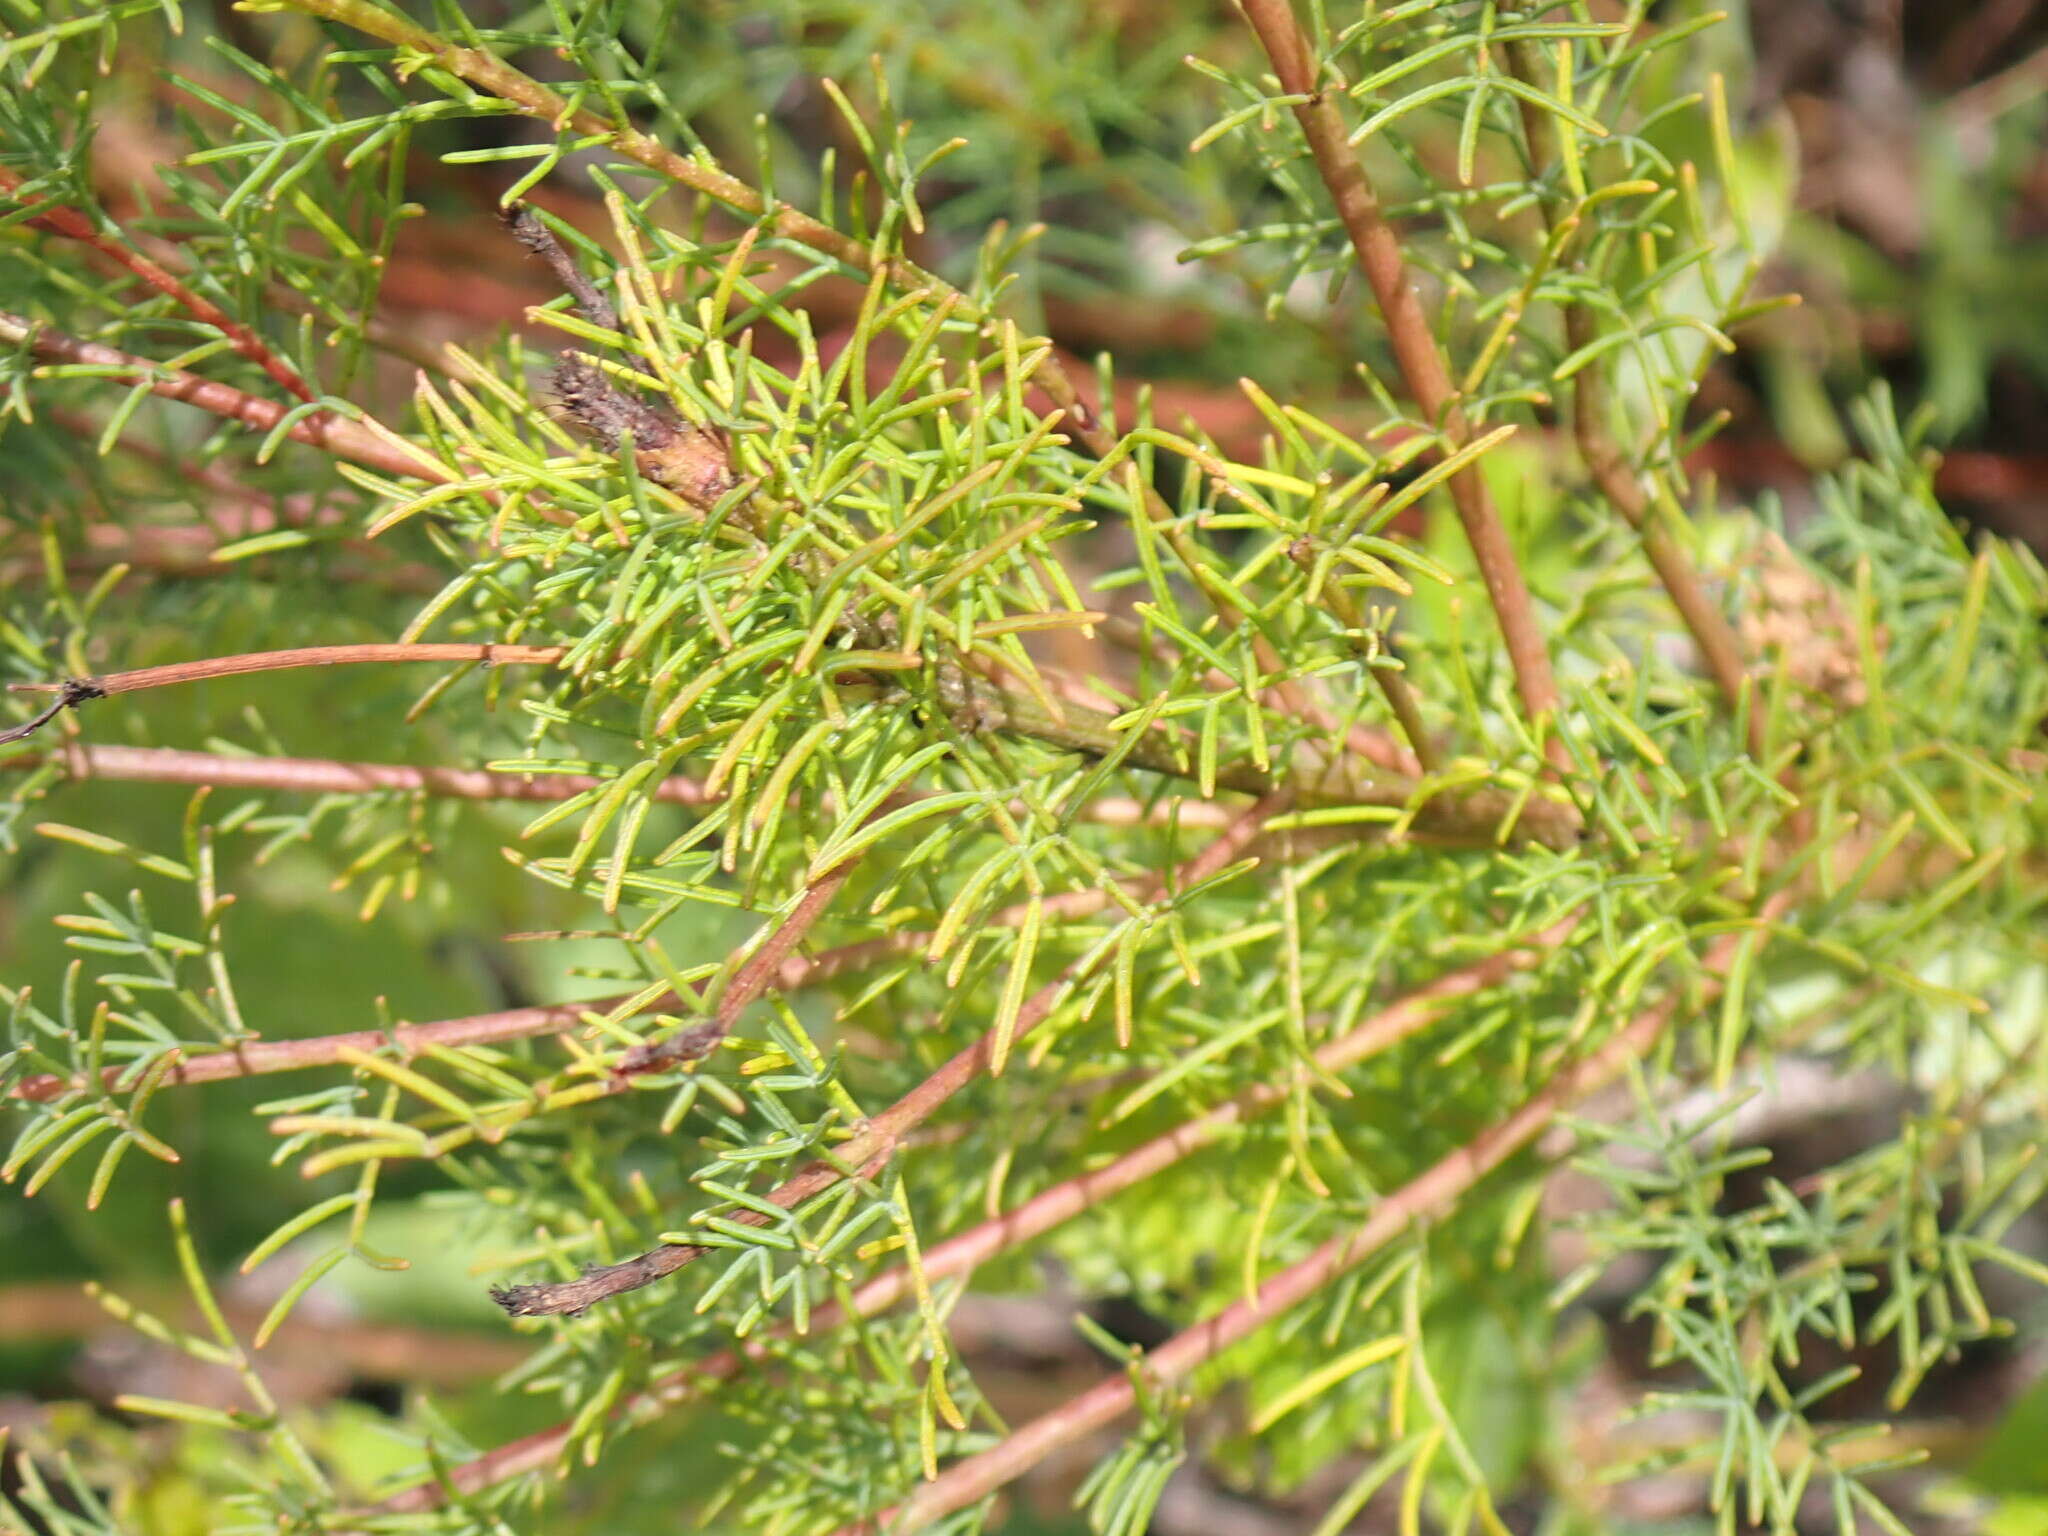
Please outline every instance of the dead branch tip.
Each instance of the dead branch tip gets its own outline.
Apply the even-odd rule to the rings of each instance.
[[[12,691],[55,691],[57,696],[46,708],[24,723],[0,732],[0,745],[27,738],[62,712],[87,700],[106,697],[105,690],[93,680],[84,678],[70,678],[57,683],[10,684]]]

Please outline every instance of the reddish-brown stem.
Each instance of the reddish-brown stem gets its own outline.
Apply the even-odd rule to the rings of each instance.
[[[571,1004],[515,1009],[396,1027],[389,1031],[359,1031],[306,1039],[248,1042],[178,1063],[166,1074],[166,1083],[189,1084],[276,1073],[334,1064],[350,1050],[376,1050],[390,1043],[408,1060],[429,1043],[444,1047],[474,1046],[561,1032],[576,1026],[586,1014],[604,1015],[628,1003],[637,993],[620,993]],[[932,941],[931,932],[896,933],[843,945],[808,956],[783,953],[772,974],[772,985],[785,992],[865,969],[885,959],[919,952]],[[1110,896],[1099,890],[1079,890],[1041,899],[1040,919],[1054,921],[1083,918],[1110,904]],[[7,1092],[7,1098],[46,1101],[85,1087],[80,1079],[44,1074],[20,1080]],[[665,993],[642,1003],[641,1013],[701,1008],[702,1000]],[[1024,919],[1025,906],[1000,909],[986,920],[985,928],[1014,927]],[[310,768],[366,769],[380,774],[429,772],[368,765],[311,763]],[[110,1089],[132,1068],[118,1065],[102,1072],[102,1087]],[[1156,879],[1133,894],[1146,900],[1159,893]],[[88,751],[117,752],[130,749],[82,749]]]
[[[1289,0],[1242,0],[1242,6],[1272,64],[1283,92],[1309,98],[1293,109],[1382,315],[1403,381],[1423,414],[1455,448],[1469,441],[1471,432],[1418,292],[1410,281],[1399,239],[1383,215],[1362,163],[1350,147],[1344,119],[1335,101],[1321,88],[1309,42],[1296,20]],[[1467,466],[1449,482],[1454,504],[1484,580],[1527,713],[1535,723],[1557,712],[1558,695],[1545,643],[1513,548],[1476,466]]]
[[[993,1029],[959,1052],[889,1108],[868,1120],[851,1138],[836,1148],[833,1160],[813,1162],[768,1193],[765,1201],[787,1212],[840,1182],[846,1168],[884,1164],[906,1135],[989,1067],[1002,1043]],[[574,1315],[605,1299],[652,1284],[697,1260],[710,1250],[691,1244],[667,1244],[621,1263],[587,1270],[578,1280],[511,1287],[493,1293],[511,1315]],[[1153,883],[1154,892],[1194,885],[1221,871],[1244,851],[1265,821],[1280,813],[1292,799],[1284,792],[1264,797],[1239,815],[1235,823],[1177,870]],[[1080,963],[1077,959],[1023,1003],[1007,1037],[1019,1042],[1048,1018],[1078,978]],[[730,1218],[748,1225],[765,1225],[770,1217],[748,1209]]]
[[[12,690],[56,693],[53,703],[32,720],[0,732],[0,745],[27,737],[66,708],[109,695],[245,673],[350,663],[451,662],[551,665],[567,654],[567,648],[484,643],[394,643],[300,648],[203,659],[95,677],[9,685]],[[976,705],[992,729],[1005,729],[1061,747],[1100,756],[1119,749],[1110,713],[1067,708],[1056,718],[1025,694],[970,693],[957,676],[949,702]],[[1275,786],[1275,775],[1248,763],[1229,765],[1216,775],[1218,786],[1251,794],[1296,793],[1323,803],[1355,803],[1405,807],[1413,800],[1414,784],[1316,771]],[[1429,798],[1414,808],[1417,831],[1491,844],[1512,802],[1500,791],[1482,789]],[[1522,805],[1515,834],[1563,848],[1576,839],[1579,830],[1570,809],[1544,799]],[[1161,734],[1124,750],[1131,766],[1184,777],[1196,777],[1196,767]]]
[[[1653,1040],[1671,1012],[1667,1007],[1644,1016],[1579,1069],[1562,1075],[1520,1110],[1388,1196],[1360,1228],[1323,1244],[1306,1258],[1262,1283],[1253,1297],[1235,1303],[1146,1354],[1142,1371],[1153,1390],[1178,1380],[1374,1254],[1420,1218],[1439,1212],[1536,1137],[1566,1104],[1612,1077]],[[1136,1406],[1137,1388],[1129,1376],[1110,1377],[1012,1433],[998,1445],[951,1466],[896,1507],[843,1530],[841,1536],[920,1528],[950,1511],[964,1507],[1018,1477],[1056,1449],[1119,1419]]]
[[[730,1032],[746,1009],[775,984],[796,950],[862,860],[858,853],[812,881],[796,904],[756,952],[745,961],[721,993],[713,1019],[683,1030],[669,1039],[629,1050],[616,1069],[622,1076],[660,1070],[677,1063],[700,1059],[711,1052]]]
[[[757,952],[745,962],[722,993],[714,1020],[722,1038],[741,1013],[770,988],[795,950],[828,907],[861,861],[861,855],[852,856],[813,880],[793,910]]]
[[[346,1052],[377,1052],[393,1047],[408,1061],[430,1045],[450,1049],[505,1042],[561,1032],[577,1026],[587,1014],[603,1014],[629,1000],[631,993],[573,1003],[525,1007],[416,1024],[400,1024],[384,1030],[364,1030],[304,1039],[240,1042],[219,1051],[176,1062],[162,1080],[169,1084],[194,1084],[298,1070],[340,1062]],[[50,1073],[22,1079],[8,1091],[8,1098],[45,1102],[86,1086],[79,1079]],[[110,1090],[131,1067],[105,1068],[101,1085]],[[677,1004],[673,994],[648,1001],[648,1012]]]
[[[274,381],[304,402],[311,403],[317,396],[296,370],[276,353],[261,336],[188,287],[173,274],[128,244],[104,235],[77,209],[54,202],[39,202],[29,222],[91,248],[174,301],[200,321],[221,331],[236,351],[262,368]],[[0,191],[13,192],[22,185],[23,177],[0,166]]]
[[[1597,360],[1579,371],[1572,382],[1572,433],[1581,458],[1600,493],[1640,535],[1648,559],[1694,640],[1703,660],[1730,709],[1739,709],[1747,674],[1746,662],[1733,628],[1710,599],[1696,569],[1643,488],[1634,469],[1609,431],[1606,379]],[[1525,98],[1518,98],[1519,111],[1532,162],[1539,172],[1559,159],[1555,128],[1546,110]],[[1596,341],[1596,322],[1592,311],[1581,302],[1563,305],[1567,349],[1577,354]],[[1526,83],[1539,86],[1536,45],[1520,39],[1507,45],[1510,68]],[[1764,755],[1764,711],[1749,711],[1750,749],[1755,756]],[[1555,235],[1556,221],[1548,205],[1542,205],[1546,229]]]
[[[927,1282],[969,1273],[985,1262],[1060,1225],[1208,1146],[1224,1131],[1287,1100],[1288,1088],[1264,1082],[1097,1168],[1050,1187],[1013,1210],[937,1244],[924,1254],[920,1267]],[[1340,1072],[1389,1048],[1435,1021],[1446,1002],[1498,984],[1561,943],[1578,921],[1571,917],[1533,936],[1523,944],[1450,973],[1406,995],[1316,1051],[1316,1063],[1327,1072]],[[638,1421],[770,1357],[766,1338],[712,1355],[660,1378],[616,1409],[615,1419]],[[566,1421],[496,1448],[449,1470],[448,1480],[459,1493],[470,1493],[552,1463],[569,1443],[573,1421]],[[850,1316],[869,1318],[910,1296],[917,1281],[906,1265],[873,1277],[853,1292],[848,1307],[832,1301],[811,1311],[807,1332],[820,1332],[840,1325]],[[384,1501],[365,1513],[415,1512],[440,1506],[446,1489],[440,1482],[419,1485]],[[794,1328],[782,1323],[766,1337],[789,1338]]]
[[[156,395],[177,400],[265,432],[274,429],[286,415],[288,408],[221,383],[162,366],[103,344],[79,339],[10,313],[0,312],[0,341],[27,346],[34,355],[50,363],[92,366],[119,383],[144,384]],[[285,431],[291,439],[388,474],[445,483],[453,477],[447,469],[393,434],[328,411],[295,420]]]
[[[435,662],[473,662],[491,665],[552,665],[565,654],[565,648],[482,643],[421,642],[417,643],[374,643],[293,648],[208,658],[97,676],[85,680],[100,693],[108,696],[235,675],[336,665]],[[67,686],[61,683],[17,683],[9,685],[14,691],[59,692]]]
[[[1690,558],[1640,485],[1634,470],[1606,430],[1606,385],[1597,363],[1582,370],[1573,382],[1573,429],[1583,460],[1602,494],[1638,531],[1648,560],[1699,649],[1703,661],[1731,710],[1740,708],[1748,669],[1734,630],[1710,598]],[[1565,310],[1566,343],[1575,350],[1590,345],[1596,336],[1592,314],[1583,305],[1573,304]],[[1753,756],[1765,755],[1764,710],[1749,710],[1749,745]]]
[[[1613,1079],[1650,1048],[1679,1008],[1675,994],[1635,1018],[1595,1053],[1563,1069],[1519,1109],[1385,1198],[1358,1229],[1334,1238],[1258,1287],[1256,1293],[1196,1324],[1144,1356],[1138,1367],[1148,1390],[1159,1390],[1181,1379],[1370,1257],[1416,1222],[1443,1211],[1537,1137],[1570,1104]],[[1128,1371],[1106,1379],[1021,1428],[990,1449],[964,1459],[917,1488],[903,1503],[871,1519],[843,1528],[837,1536],[879,1536],[880,1532],[917,1530],[1007,1484],[1060,1447],[1117,1420],[1137,1406],[1138,1383]],[[1739,936],[1731,933],[1714,942],[1706,961],[1709,972],[1718,972],[1731,961]]]
[[[302,1039],[246,1042],[175,1064],[163,1080],[172,1084],[191,1084],[299,1070],[338,1063],[347,1051],[376,1051],[392,1045],[408,1060],[430,1044],[446,1048],[476,1046],[563,1032],[577,1026],[586,1015],[611,1013],[639,994],[620,993],[574,1003],[521,1008],[415,1024]],[[773,979],[778,989],[792,990],[861,968],[886,955],[908,952],[929,941],[930,934],[918,933],[853,943],[812,956],[784,956]],[[8,1091],[7,1098],[46,1101],[85,1087],[80,1079],[47,1074],[22,1079]],[[702,1006],[697,998],[685,1000],[670,991],[643,1002],[641,1013]],[[130,1068],[108,1067],[102,1075],[102,1086],[111,1089]]]
[[[60,763],[72,777],[330,794],[418,792],[446,798],[548,802],[571,798],[608,782],[592,774],[517,774],[484,770],[281,757],[237,756],[172,749],[90,745],[74,741],[48,753],[25,753],[0,761],[0,769],[26,770],[51,760]],[[712,802],[699,780],[675,775],[660,782],[650,793],[661,802],[701,807]]]
[[[73,739],[52,752],[27,752],[0,759],[0,770],[26,771],[54,760],[72,777],[325,794],[416,793],[459,799],[554,802],[588,792],[609,782],[592,774],[516,774],[486,770],[283,757],[248,757],[174,749],[91,745]],[[1079,813],[1082,819],[1113,826],[1175,824],[1186,829],[1221,829],[1234,818],[1234,809],[1220,802],[1173,800],[1150,806],[1133,799],[1112,797],[1091,803]],[[663,779],[650,791],[657,801],[690,806],[714,804],[700,780],[678,775]],[[921,796],[910,792],[883,803],[890,810]],[[1012,815],[1028,814],[1023,802],[1012,802]]]
[[[10,683],[10,691],[54,693],[56,701],[29,721],[0,733],[0,744],[26,738],[64,709],[92,699],[215,678],[259,672],[362,663],[473,662],[490,665],[521,664],[551,665],[566,654],[565,648],[465,643],[373,643],[297,648],[208,658],[86,678],[66,679],[51,683]]]
[[[560,660],[566,648],[482,643],[422,642],[414,643],[373,643],[295,648],[215,657],[97,676],[88,680],[100,693],[108,696],[228,676],[334,665],[433,662],[475,662],[490,665],[532,664],[548,666]],[[15,691],[56,692],[64,689],[64,683],[16,683],[8,686]]]

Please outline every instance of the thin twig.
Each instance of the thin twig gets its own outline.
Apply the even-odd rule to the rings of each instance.
[[[1241,762],[1224,765],[1213,776],[1216,787],[1253,795],[1283,792],[1310,804],[1376,806],[1408,815],[1420,836],[1473,846],[1495,847],[1503,823],[1513,815],[1513,838],[1565,849],[1581,835],[1572,807],[1541,797],[1520,802],[1499,788],[1458,789],[1428,796],[1414,779],[1364,774],[1348,762],[1284,775]],[[463,662],[551,665],[567,654],[567,648],[484,643],[420,642],[298,648],[203,659],[88,678],[8,685],[14,691],[59,692],[60,700],[31,721],[0,734],[0,744],[27,737],[65,708],[92,698],[231,675],[346,663]],[[1007,730],[1061,748],[1103,757],[1119,753],[1130,766],[1200,782],[1199,766],[1159,730],[1129,746],[1110,712],[1065,705],[1056,715],[1024,691],[989,686],[952,668],[940,674],[940,700],[950,708],[969,711],[978,728]]]
[[[1218,766],[1214,785],[1256,796],[1284,788],[1306,805],[1378,806],[1412,812],[1413,834],[1466,846],[1497,846],[1501,825],[1518,803],[1510,793],[1489,786],[1430,795],[1416,779],[1369,770],[1349,757],[1289,773],[1263,769],[1245,759]],[[979,680],[940,674],[942,701],[966,712],[981,728],[1005,730],[1101,757],[1117,752],[1129,766],[1199,782],[1201,774],[1190,756],[1163,727],[1127,746],[1111,712],[1064,704],[1056,718],[1024,690],[984,689]],[[1583,834],[1580,819],[1571,803],[1536,795],[1522,801],[1512,829],[1512,841],[1535,841],[1559,850],[1573,846]]]
[[[577,1026],[588,1016],[606,1014],[637,995],[629,993],[571,1003],[524,1007],[421,1023],[298,1039],[241,1041],[215,1052],[176,1061],[163,1076],[164,1083],[188,1085],[279,1073],[335,1064],[352,1052],[378,1053],[390,1049],[408,1061],[430,1047],[457,1049],[560,1033]],[[84,1079],[44,1073],[19,1080],[8,1091],[6,1098],[41,1102],[86,1089]],[[123,1076],[134,1073],[133,1063],[103,1069],[101,1087],[113,1091]],[[647,1000],[643,1011],[658,1012],[682,1002],[673,993]]]
[[[488,643],[417,642],[409,643],[371,643],[291,648],[198,659],[55,683],[10,683],[11,691],[62,692],[81,682],[89,683],[103,697],[235,675],[338,665],[434,662],[473,662],[488,665],[550,665],[560,660],[567,648]]]
[[[684,1029],[669,1039],[628,1051],[614,1070],[621,1077],[662,1070],[679,1063],[701,1059],[727,1037],[744,1010],[773,986],[790,958],[864,857],[858,853],[812,881],[790,912],[755,953],[740,967],[722,992],[713,1019]]]
[[[246,1041],[174,1064],[163,1079],[168,1084],[195,1084],[333,1065],[352,1051],[375,1051],[391,1045],[408,1061],[429,1045],[451,1048],[483,1045],[568,1031],[590,1016],[610,1014],[641,995],[623,992],[568,1004],[512,1009],[376,1030],[281,1041]],[[771,975],[774,988],[788,992],[867,969],[887,959],[917,954],[931,944],[934,933],[916,930],[856,941],[808,955],[784,953]],[[1074,921],[1104,909],[1113,899],[1104,891],[1090,888],[1042,898],[1038,903],[1041,921]],[[45,1102],[85,1088],[84,1079],[43,1073],[17,1081],[4,1097]],[[702,1012],[704,999],[666,992],[640,1002],[639,1014],[673,1011]],[[1015,927],[1023,922],[1029,903],[997,910],[982,922],[985,930]],[[137,1069],[130,1063],[104,1068],[100,1085],[110,1091]],[[1132,890],[1133,900],[1149,900],[1160,888],[1156,879]],[[334,767],[399,771],[383,765],[339,765]],[[1239,812],[1225,830],[1243,817]]]
[[[442,798],[544,802],[569,799],[611,782],[594,774],[513,773],[488,770],[287,757],[241,756],[174,749],[92,745],[73,741],[49,753],[22,753],[0,761],[0,770],[26,770],[54,760],[73,778],[197,785],[322,794],[422,793]],[[715,803],[700,780],[678,775],[663,779],[649,791],[657,801],[694,807]]]
[[[1421,412],[1455,449],[1470,441],[1471,429],[1453,388],[1433,330],[1408,274],[1400,241],[1385,217],[1361,162],[1349,146],[1346,126],[1334,99],[1322,89],[1308,42],[1287,0],[1242,0],[1242,7],[1275,69],[1283,92],[1309,98],[1293,109],[1385,322],[1398,367]],[[1546,647],[1520,567],[1477,465],[1468,465],[1450,479],[1452,499],[1485,583],[1506,646],[1520,696],[1534,726],[1556,713],[1559,698]]]
[[[102,691],[86,680],[72,679],[56,685],[39,685],[53,688],[57,695],[53,701],[29,720],[0,732],[0,746],[24,739],[33,734],[67,708],[73,708],[87,700],[104,696]]]
[[[1002,1042],[993,1027],[835,1149],[832,1161],[814,1161],[769,1192],[764,1199],[779,1210],[790,1211],[843,1180],[845,1168],[884,1164],[906,1135],[988,1068]],[[578,1280],[501,1288],[492,1294],[511,1316],[576,1315],[605,1299],[652,1284],[713,1251],[693,1244],[667,1244],[621,1263],[588,1269]],[[1179,869],[1156,880],[1154,890],[1180,889],[1199,883],[1228,866],[1247,847],[1264,823],[1291,803],[1290,795],[1276,792],[1246,809],[1233,825]],[[1081,961],[1076,959],[1023,1003],[1006,1037],[1009,1043],[1021,1041],[1048,1018],[1080,976]],[[730,1218],[745,1225],[762,1226],[772,1218],[758,1211],[744,1209]]]
[[[601,292],[529,205],[519,204],[501,211],[508,229],[518,243],[547,266],[558,282],[571,296],[582,316],[600,329],[615,332],[622,330],[616,309]]]
[[[1434,774],[1440,769],[1440,756],[1430,739],[1417,700],[1402,671],[1392,666],[1374,665],[1378,658],[1373,637],[1377,628],[1341,584],[1333,580],[1322,584],[1322,600],[1343,627],[1362,666],[1381,693],[1408,744],[1407,756],[1413,760],[1417,774]],[[1301,539],[1290,548],[1289,557],[1305,569],[1313,569],[1315,555],[1311,540]]]
[[[291,1040],[239,1042],[224,1049],[175,1063],[163,1079],[168,1084],[193,1084],[306,1069],[341,1062],[349,1052],[394,1048],[408,1061],[429,1046],[461,1048],[566,1032],[593,1015],[608,1015],[642,994],[626,992],[571,1003],[510,1009],[422,1023]],[[852,943],[811,956],[784,956],[772,981],[779,990],[790,991],[863,968],[884,957],[914,951],[930,941],[930,933],[914,933]],[[9,1089],[6,1098],[45,1101],[85,1088],[83,1080],[51,1073],[21,1079]],[[666,992],[641,1001],[639,1014],[702,1010],[702,998]],[[110,1090],[135,1069],[132,1063],[104,1069],[101,1086]]]
[[[76,338],[20,316],[0,310],[0,341],[25,346],[45,362],[93,367],[119,383],[144,384],[156,395],[183,402],[265,432],[275,429],[288,413],[287,407],[197,375],[165,367],[100,343]],[[291,439],[388,474],[445,483],[453,478],[449,470],[389,431],[330,412],[318,412],[293,421],[284,434]]]
[[[438,797],[485,801],[554,802],[585,794],[612,781],[585,773],[530,773],[288,757],[241,756],[176,749],[94,745],[71,739],[52,752],[22,752],[0,760],[0,771],[29,771],[51,761],[60,764],[71,778],[197,785],[320,794],[420,793]],[[1108,826],[1177,826],[1187,829],[1219,829],[1229,824],[1236,812],[1226,803],[1175,798],[1153,804],[1126,797],[1107,797],[1080,809],[1077,819]],[[648,791],[657,802],[697,807],[718,803],[720,796],[707,793],[703,780],[671,774]],[[881,809],[895,809],[927,795],[908,790],[886,800]],[[1010,803],[1011,815],[1030,814],[1024,801]]]
[[[1012,1210],[931,1247],[920,1265],[927,1282],[961,1275],[1099,1205],[1213,1143],[1222,1132],[1288,1100],[1287,1086],[1261,1083],[1101,1166],[1052,1186]],[[1347,1070],[1435,1022],[1447,1002],[1499,984],[1562,943],[1578,920],[1574,916],[1551,926],[1515,947],[1449,973],[1401,997],[1314,1053],[1317,1066],[1330,1073]],[[552,1463],[570,1443],[576,1420],[565,1420],[447,1469],[445,1479],[419,1485],[384,1500],[363,1515],[422,1511],[439,1507],[449,1487],[465,1495]],[[768,1340],[789,1338],[795,1330],[786,1323],[739,1347],[725,1349],[659,1378],[614,1410],[614,1420],[637,1423],[737,1374],[745,1365],[772,1359]],[[872,1317],[912,1295],[917,1281],[907,1265],[887,1270],[854,1290],[847,1305],[832,1300],[810,1311],[807,1333],[822,1333],[853,1317]]]
[[[333,665],[435,662],[470,662],[492,665],[528,664],[551,665],[567,653],[565,648],[483,643],[424,642],[420,643],[373,643],[295,648],[208,658],[97,676],[40,683],[9,683],[9,691],[56,693],[56,700],[32,720],[0,734],[0,745],[29,736],[63,710],[91,699],[235,675]]]

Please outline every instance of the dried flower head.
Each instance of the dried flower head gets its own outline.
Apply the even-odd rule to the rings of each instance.
[[[639,471],[701,510],[708,510],[736,484],[727,439],[715,429],[689,423],[619,387],[602,369],[581,357],[567,353],[555,364],[549,382],[562,414],[593,437],[616,449],[630,433]],[[609,331],[620,329],[616,311],[532,210],[522,205],[505,212],[507,226],[514,239],[549,266],[587,320]]]
[[[1815,577],[1778,534],[1766,532],[1753,550],[1748,597],[1740,616],[1740,632],[1746,648],[1758,656],[1780,655],[1792,681],[1847,708],[1859,707],[1868,694],[1854,620],[1840,593]],[[1886,637],[1880,628],[1876,643],[1882,650]]]

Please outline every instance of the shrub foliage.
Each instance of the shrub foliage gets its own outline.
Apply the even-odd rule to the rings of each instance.
[[[2044,1273],[2007,1233],[2041,1193],[2044,573],[2022,547],[1966,537],[1933,498],[1927,431],[1873,392],[1852,421],[1860,449],[1800,510],[1734,506],[1689,458],[1722,424],[1694,396],[1763,315],[1788,184],[1774,125],[1745,111],[1743,43],[1702,8],[1527,3],[1186,7],[769,5],[751,13],[649,0],[243,0],[11,0],[0,55],[7,674],[17,683],[5,831],[27,915],[6,1000],[16,1231],[119,1229],[141,1256],[100,1250],[116,1316],[238,1379],[232,1407],[140,1395],[29,1437],[8,1484],[15,1519],[78,1531],[188,1529],[152,1494],[173,1464],[213,1529],[509,1531],[533,1506],[627,1530],[688,1516],[773,1533],[985,1524],[1016,1480],[1077,1442],[1098,1458],[1073,1503],[1097,1532],[1137,1532],[1189,1457],[1238,1486],[1321,1487],[1331,1533],[1378,1497],[1407,1521],[1500,1531],[1511,1500],[1602,1530],[1603,1487],[1691,1464],[1720,1523],[1892,1525],[1881,1482],[1922,1381],[2025,1303],[1991,1277]],[[455,1255],[531,1346],[493,1391],[377,1414],[274,1394],[261,1345],[316,1288]],[[1164,1325],[1144,1351],[1100,1330],[1100,1380],[1028,1417],[1004,1416],[952,1327],[967,1291],[1034,1290],[1051,1275],[1077,1299],[1128,1298]],[[1794,1060],[1900,1089],[1884,1133],[1795,1176],[1742,1134],[1743,1106]],[[1587,1298],[1646,1321],[1665,1386],[1631,1388],[1636,1427],[1583,1436]],[[434,311],[507,286],[534,290],[523,323],[447,346]],[[113,1294],[174,1268],[202,1309],[192,1328]],[[214,1299],[228,1259],[276,1280],[252,1329]],[[1231,409],[1183,409],[1170,368]]]

